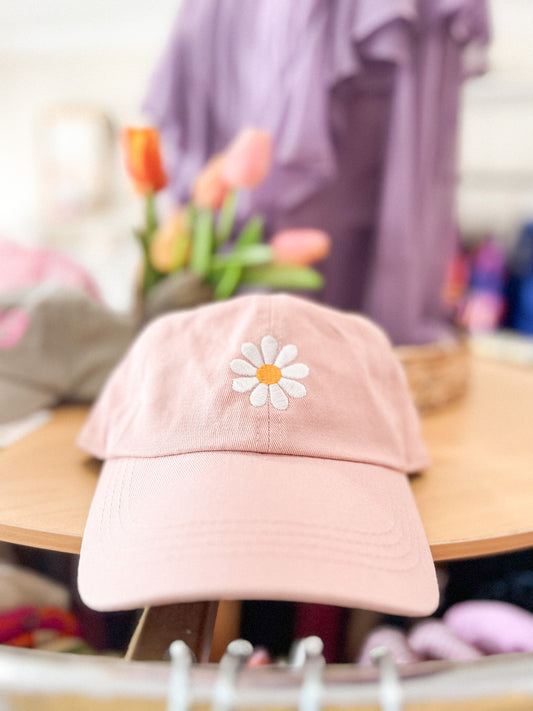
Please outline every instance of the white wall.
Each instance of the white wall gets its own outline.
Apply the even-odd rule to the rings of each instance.
[[[506,244],[512,244],[522,221],[533,217],[533,0],[491,0],[493,36],[490,52],[490,70],[485,76],[468,82],[465,86],[460,165],[459,214],[461,224],[466,234],[493,234]]]

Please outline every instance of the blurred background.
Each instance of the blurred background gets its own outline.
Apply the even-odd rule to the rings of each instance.
[[[0,236],[32,245],[41,245],[64,250],[90,269],[109,304],[120,309],[128,309],[132,297],[128,276],[132,278],[138,258],[137,247],[131,237],[131,226],[142,208],[125,173],[118,143],[118,132],[126,125],[146,121],[140,113],[140,105],[152,71],[166,41],[179,4],[176,0],[156,0],[149,8],[138,0],[115,0],[111,2],[72,3],[67,0],[51,0],[41,4],[30,0],[9,0],[0,4],[0,82],[2,101],[0,124],[0,151],[2,168],[0,176]],[[121,280],[117,279],[117,260],[121,262]]]
[[[116,311],[129,312],[133,305],[140,260],[139,248],[131,229],[143,219],[143,205],[127,177],[120,148],[120,132],[125,126],[151,123],[141,110],[155,70],[167,45],[180,5],[180,0],[120,0],[74,3],[70,0],[4,0],[0,5],[0,238],[31,247],[45,247],[65,253],[85,267],[97,283],[106,303]],[[457,323],[474,333],[492,332],[504,324],[528,334],[533,333],[533,111],[532,0],[488,0],[491,30],[486,73],[467,79],[462,86],[459,118],[456,211],[460,240],[458,250],[450,265],[444,295]],[[509,324],[507,303],[515,301],[520,318]],[[533,363],[533,348],[518,356]]]
[[[533,20],[533,4],[527,0],[489,0],[493,38],[489,50],[489,65],[487,74],[466,83],[464,90],[462,125],[460,133],[460,178],[458,194],[458,208],[461,229],[466,239],[482,234],[492,234],[507,246],[513,242],[523,221],[531,218],[533,211],[533,139],[530,128],[533,120],[533,54],[529,29]]]
[[[0,81],[2,104],[0,119],[0,206],[0,237],[60,249],[80,260],[92,272],[109,304],[119,309],[128,309],[132,298],[129,275],[133,276],[139,256],[130,232],[141,207],[132,191],[122,165],[117,136],[122,126],[148,120],[139,112],[152,73],[168,39],[180,0],[154,0],[149,6],[137,0],[83,3],[55,0],[38,3],[28,0],[5,0],[0,5]],[[492,32],[488,73],[465,82],[460,133],[458,216],[462,238],[467,244],[492,236],[509,251],[515,243],[522,225],[533,217],[533,56],[530,33],[533,22],[532,0],[490,0]],[[117,261],[121,262],[121,278],[117,280]]]

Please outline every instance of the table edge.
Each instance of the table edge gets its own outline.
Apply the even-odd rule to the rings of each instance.
[[[18,527],[0,523],[0,541],[8,543],[59,552],[78,554],[80,553],[82,538],[79,536],[49,531],[45,531],[34,529],[23,529]]]
[[[503,535],[473,539],[461,539],[439,543],[430,544],[430,548],[434,562],[443,562],[508,553],[528,548],[533,547],[533,530],[526,530]]]

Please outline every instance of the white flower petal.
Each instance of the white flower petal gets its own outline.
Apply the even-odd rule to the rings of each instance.
[[[239,375],[248,376],[255,376],[257,368],[250,363],[241,359],[235,359],[230,363],[230,367],[233,372]]]
[[[308,366],[302,363],[295,363],[281,369],[282,375],[283,377],[300,379],[305,377],[309,374],[309,370]]]
[[[270,395],[270,399],[272,404],[276,409],[281,410],[286,410],[288,406],[288,399],[284,392],[278,384],[274,384],[269,386]]]
[[[264,359],[265,364],[273,364],[277,354],[278,350],[278,344],[275,338],[271,335],[267,335],[263,337],[261,343],[261,347]]]
[[[279,385],[286,393],[292,397],[297,398],[303,397],[307,394],[305,386],[297,381],[285,378],[282,377],[279,381]]]
[[[253,391],[250,396],[250,402],[253,406],[258,407],[265,405],[267,400],[268,392],[268,386],[264,383],[260,383]]]
[[[256,377],[242,377],[233,379],[233,390],[243,393],[249,391],[257,385],[259,381]]]
[[[274,363],[280,369],[284,367],[291,362],[296,358],[298,354],[298,350],[296,346],[291,344],[288,344],[283,347],[279,353]]]
[[[242,345],[241,349],[241,353],[257,368],[261,367],[264,363],[263,359],[256,345],[252,343],[248,342]]]

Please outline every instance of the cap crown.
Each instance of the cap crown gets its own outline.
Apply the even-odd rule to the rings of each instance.
[[[192,452],[222,450],[297,455],[364,462],[410,472],[427,466],[427,453],[420,437],[418,417],[408,389],[405,375],[384,332],[368,319],[322,306],[307,300],[285,294],[263,295],[256,294],[160,317],[146,328],[114,371],[80,436],[79,444],[101,459],[120,457],[156,457]],[[284,394],[272,404],[279,385],[285,385]],[[267,387],[272,398],[260,403]],[[284,350],[281,360],[276,360],[285,346],[294,346]],[[280,377],[297,384],[288,386]]]

